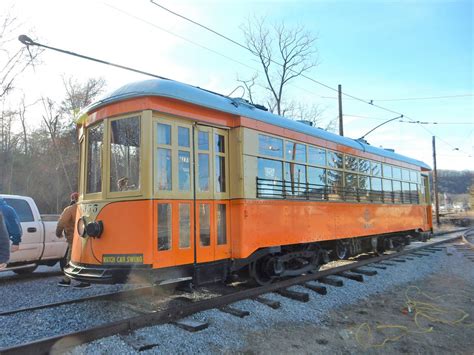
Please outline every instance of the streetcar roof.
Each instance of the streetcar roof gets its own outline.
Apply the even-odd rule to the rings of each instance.
[[[276,115],[264,110],[258,108],[251,104],[246,102],[240,98],[233,98],[208,91],[204,89],[179,82],[165,79],[151,79],[128,84],[108,94],[100,100],[87,108],[87,112],[94,111],[103,106],[116,102],[138,97],[153,96],[166,97],[224,112],[231,114],[250,118],[273,125],[329,141],[359,150],[399,161],[415,165],[425,169],[431,170],[430,166],[421,161],[401,155],[385,149],[376,147],[369,145],[362,141],[353,139],[335,134],[320,128],[314,127],[300,122]]]

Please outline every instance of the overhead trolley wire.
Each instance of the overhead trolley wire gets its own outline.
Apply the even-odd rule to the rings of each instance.
[[[252,50],[243,44],[227,36],[184,15],[178,13],[158,3],[153,0],[150,0],[151,3],[165,11],[170,13],[175,16],[179,17],[204,29],[240,47],[245,49],[255,55],[257,55]],[[342,91],[341,94],[345,96],[372,106],[385,111],[401,116],[414,122],[419,124],[416,120],[402,113],[385,107],[374,103],[374,100],[368,100],[360,98]],[[308,80],[335,92],[338,92],[338,89],[334,88],[327,84],[321,82],[304,74],[299,74],[304,78]],[[419,125],[431,135],[437,137],[441,141],[451,147],[461,152],[460,150],[436,135],[421,124]],[[270,58],[265,58],[273,63],[282,67],[282,64]],[[468,155],[470,154],[466,152],[462,152]],[[288,70],[294,72],[294,71],[290,69]]]

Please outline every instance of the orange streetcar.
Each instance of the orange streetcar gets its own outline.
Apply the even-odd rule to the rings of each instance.
[[[231,98],[171,80],[155,79],[126,85],[89,107],[80,128],[80,198],[71,261],[65,272],[75,279],[94,282],[164,282],[191,279],[196,285],[221,280],[246,270],[261,285],[279,277],[295,275],[314,270],[331,258],[345,258],[364,251],[379,251],[409,243],[409,236],[427,236],[432,230],[431,210],[428,181],[429,166],[422,162],[368,145],[365,141],[349,139],[306,124],[277,116],[240,98]]]

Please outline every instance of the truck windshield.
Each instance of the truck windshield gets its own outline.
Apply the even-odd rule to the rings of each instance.
[[[102,157],[103,135],[103,122],[101,122],[94,126],[88,128],[87,133],[87,168],[86,175],[87,173],[86,193],[96,193],[101,191],[102,175],[101,177]]]

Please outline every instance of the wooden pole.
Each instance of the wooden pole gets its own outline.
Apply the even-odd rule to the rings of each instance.
[[[438,187],[437,169],[436,152],[436,147],[435,136],[432,137],[433,157],[433,163],[434,167],[433,174],[433,184],[435,199],[435,207],[436,223],[439,228],[440,224],[439,208]]]
[[[343,126],[343,122],[342,103],[342,99],[341,86],[339,83],[338,88],[338,96],[339,114],[339,132],[340,136],[344,136]]]

